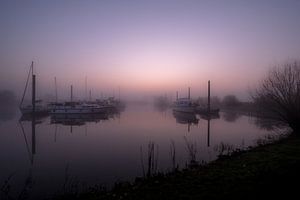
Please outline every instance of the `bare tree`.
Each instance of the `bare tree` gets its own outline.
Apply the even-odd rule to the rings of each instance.
[[[252,95],[253,100],[259,107],[263,111],[273,118],[281,121],[285,123],[291,127],[294,131],[294,133],[299,133],[300,127],[300,62],[294,62],[292,63],[288,62],[280,66],[277,66],[270,70],[269,74],[267,76],[261,83],[258,89]]]

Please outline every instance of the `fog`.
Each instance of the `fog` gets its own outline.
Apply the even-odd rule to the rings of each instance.
[[[1,35],[0,60],[1,71],[0,76],[0,90],[12,90],[19,100],[23,92],[30,64],[34,60],[34,71],[37,76],[37,97],[44,99],[53,100],[55,96],[54,76],[57,80],[58,98],[62,100],[68,99],[70,95],[70,86],[73,85],[75,99],[86,99],[91,89],[93,98],[98,98],[112,96],[118,97],[120,88],[120,96],[125,99],[132,100],[145,100],[157,95],[166,95],[174,99],[177,90],[180,96],[187,96],[187,87],[191,87],[191,94],[192,98],[206,95],[207,81],[211,79],[212,89],[212,95],[222,97],[228,94],[233,94],[243,101],[249,100],[249,89],[254,88],[270,67],[290,59],[299,58],[300,46],[300,16],[299,12],[300,3],[296,1],[253,2],[247,2],[233,1],[229,3],[221,1],[208,2],[202,1],[93,1],[87,2],[81,1],[71,2],[53,1],[45,2],[35,1],[25,2],[1,1],[0,12]]]

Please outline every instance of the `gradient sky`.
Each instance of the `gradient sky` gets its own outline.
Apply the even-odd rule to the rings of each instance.
[[[186,95],[188,86],[192,87],[192,96],[206,95],[206,83],[209,78],[212,82],[212,94],[217,95],[234,94],[243,99],[247,99],[249,87],[254,87],[272,65],[281,63],[287,60],[300,58],[300,1],[296,0],[268,1],[203,1],[183,0],[179,1],[155,0],[148,1],[136,0],[128,1],[124,0],[80,1],[72,0],[26,1],[0,0],[0,65],[1,69],[0,80],[0,89],[13,89],[19,97],[24,86],[28,69],[31,61],[35,61],[35,70],[38,77],[38,94],[42,96],[48,94],[54,95],[54,76],[58,77],[59,95],[64,96],[69,93],[70,84],[74,85],[74,92],[77,97],[84,97],[85,77],[88,77],[88,88],[92,89],[94,96],[100,96],[100,92],[110,96],[120,86],[124,96],[141,96],[166,93],[173,94],[178,90],[180,95]]]

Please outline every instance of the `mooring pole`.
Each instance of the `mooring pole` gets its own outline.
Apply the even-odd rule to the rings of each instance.
[[[208,82],[208,109],[207,107],[208,111],[208,114],[210,114],[210,79]]]
[[[56,77],[54,77],[55,83],[55,101],[57,104],[58,99],[57,86],[57,82]]]
[[[190,87],[188,87],[188,99],[190,99]]]
[[[89,91],[89,101],[92,101],[92,97],[91,88]]]
[[[73,86],[71,84],[71,103],[73,100]]]
[[[176,91],[176,100],[178,100],[178,91]]]

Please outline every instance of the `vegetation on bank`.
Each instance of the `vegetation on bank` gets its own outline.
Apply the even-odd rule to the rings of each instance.
[[[298,183],[300,176],[300,137],[294,133],[287,137],[270,144],[261,145],[246,151],[237,151],[229,156],[222,156],[215,161],[205,165],[194,164],[190,168],[166,174],[158,174],[152,177],[141,179],[137,179],[133,184],[125,182],[117,184],[110,192],[100,187],[90,188],[87,192],[80,194],[68,194],[60,196],[56,199],[88,199],[92,200],[101,199],[219,199],[223,198],[240,199],[252,199],[261,198],[282,197],[286,198],[294,195],[298,196],[297,191]]]

